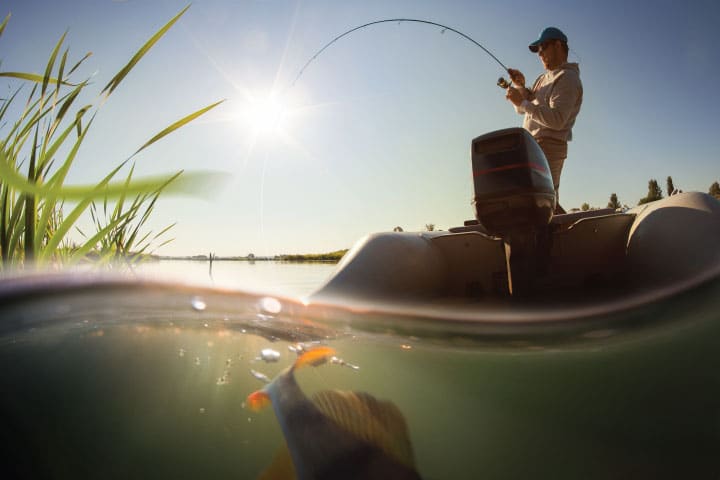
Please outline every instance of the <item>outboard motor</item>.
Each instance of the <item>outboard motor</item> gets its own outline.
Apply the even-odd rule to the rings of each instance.
[[[472,140],[472,164],[474,183],[474,195],[473,202],[476,218],[490,235],[504,238],[508,260],[512,295],[523,294],[531,290],[534,278],[547,262],[547,250],[548,226],[557,202],[549,166],[545,155],[533,137],[524,128],[511,128],[488,133]]]
[[[477,220],[485,227],[490,234],[500,236],[518,229],[539,228],[547,226],[552,216],[556,201],[554,188],[547,159],[534,138],[524,128],[510,128],[489,133],[475,138],[472,142],[472,164],[474,183],[474,194],[473,203]]]

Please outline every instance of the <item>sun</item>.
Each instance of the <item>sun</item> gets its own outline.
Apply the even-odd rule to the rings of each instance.
[[[253,95],[249,95],[241,113],[245,127],[249,128],[256,136],[274,136],[287,133],[289,125],[290,108],[280,95],[270,94],[257,94]]]
[[[288,147],[299,152],[303,156],[312,157],[312,154],[305,149],[293,130],[299,127],[301,131],[315,105],[308,105],[306,96],[301,91],[288,89],[282,90],[271,89],[263,90],[254,90],[243,88],[238,88],[241,94],[235,99],[232,111],[223,121],[231,121],[238,132],[238,140],[245,145],[245,159],[250,158],[258,148],[265,152],[280,148]]]

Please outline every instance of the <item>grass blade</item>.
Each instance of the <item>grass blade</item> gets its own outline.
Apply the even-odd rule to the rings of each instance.
[[[92,52],[88,52],[85,56],[78,61],[70,70],[67,75],[68,77],[72,75],[79,66],[88,58],[92,55]]]
[[[108,235],[108,234],[122,222],[123,222],[130,212],[128,212],[123,215],[100,230],[75,251],[72,254],[69,259],[70,263],[74,263],[80,260],[95,247],[95,245]]]
[[[113,78],[100,93],[106,95],[106,97],[112,94],[112,93],[132,69],[154,45],[188,9],[191,5],[187,5],[174,17],[151,37],[136,53],[131,59]]]
[[[11,16],[11,15],[9,12],[3,21],[0,25],[0,36],[2,35],[6,27]]]
[[[57,186],[48,184],[43,185],[36,185],[29,182],[20,175],[5,161],[0,161],[0,175],[6,183],[24,194],[37,195],[45,199],[62,199],[75,201],[88,199],[93,200],[106,197],[110,199],[124,195],[137,195],[155,191],[158,187],[182,172],[178,172],[173,175],[165,175],[151,176],[136,180],[126,186],[125,182],[117,183],[104,183],[100,190],[97,185]],[[195,195],[206,192],[206,187],[222,184],[227,179],[227,175],[219,172],[198,171],[185,174],[166,189],[166,193],[185,194]],[[117,167],[112,173],[114,175],[121,167]]]
[[[61,37],[53,50],[46,66],[46,69],[43,78],[41,93],[41,97],[45,97],[46,90],[51,78],[52,71],[54,67],[57,56],[67,34],[67,30]],[[54,84],[58,83],[57,79]]]
[[[37,217],[37,196],[30,194],[25,194],[25,216],[24,241],[25,261],[33,260],[37,252],[37,245],[35,241],[35,233]],[[33,148],[31,150],[31,155],[27,178],[29,183],[35,184],[37,179],[36,171],[36,158],[39,130],[39,125],[36,125],[35,131]]]
[[[157,134],[149,140],[135,152],[132,156],[136,155],[141,151],[174,131],[202,115],[213,108],[224,102],[224,99],[197,111],[172,124]]]
[[[2,265],[6,264],[9,258],[9,232],[8,228],[9,196],[9,188],[5,187],[2,187],[2,198],[0,202],[0,253],[2,260]]]
[[[44,83],[45,77],[42,75],[23,72],[0,72],[0,77],[7,77],[20,79],[29,81],[40,84]],[[55,84],[59,82],[59,80],[53,77],[48,77],[46,81],[50,84]],[[60,81],[63,85],[70,86],[77,86],[76,84],[68,83],[70,82]]]

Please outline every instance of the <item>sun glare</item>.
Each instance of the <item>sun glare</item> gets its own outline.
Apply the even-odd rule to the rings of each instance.
[[[304,149],[293,133],[294,128],[300,126],[298,121],[308,113],[308,106],[304,104],[302,95],[297,91],[254,90],[242,89],[233,113],[225,120],[234,122],[246,146],[245,154],[247,158],[251,157],[256,148],[260,147],[264,150],[275,146],[288,147],[299,150],[304,155],[308,154]]]
[[[254,96],[248,99],[246,106],[247,110],[243,116],[247,125],[256,135],[263,136],[269,136],[286,133],[289,109],[277,96],[271,95],[265,96]]]

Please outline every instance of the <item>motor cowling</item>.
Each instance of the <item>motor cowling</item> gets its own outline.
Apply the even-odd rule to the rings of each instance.
[[[524,128],[511,128],[491,132],[475,138],[472,142],[472,164],[474,187],[473,202],[476,218],[491,235],[504,236],[513,232],[542,229],[549,224],[556,202],[555,192],[548,162],[541,148],[530,134]]]

